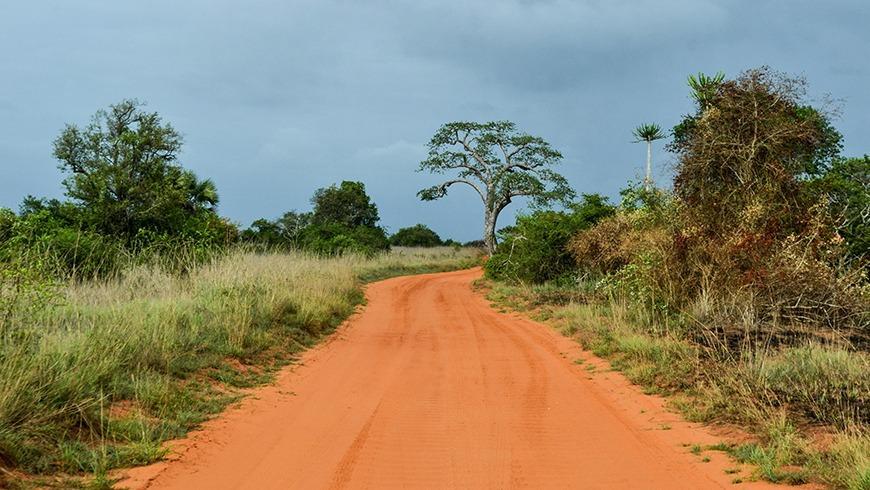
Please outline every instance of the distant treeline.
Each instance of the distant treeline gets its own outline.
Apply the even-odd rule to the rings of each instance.
[[[459,245],[451,240],[444,240],[423,224],[398,230],[391,238],[379,224],[378,208],[367,195],[363,183],[347,181],[315,191],[311,201],[313,208],[310,212],[289,211],[276,220],[259,219],[244,230],[217,213],[219,198],[215,184],[182,167],[178,158],[182,145],[182,137],[173,126],[135,100],[127,100],[96,113],[86,126],[67,125],[54,142],[54,155],[64,176],[65,200],[26,197],[17,213],[0,207],[0,262],[7,263],[40,257],[41,267],[56,275],[85,278],[108,275],[133,260],[184,255],[184,264],[190,264],[190,258],[206,257],[231,245],[240,243],[284,249],[298,249],[327,254],[350,252],[369,254],[396,246]]]

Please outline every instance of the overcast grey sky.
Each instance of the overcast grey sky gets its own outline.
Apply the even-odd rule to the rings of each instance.
[[[61,196],[60,174],[51,155],[51,143],[66,123],[84,124],[96,110],[127,97],[145,101],[186,136],[182,164],[215,181],[221,196],[221,213],[246,226],[256,217],[275,217],[290,209],[306,209],[313,190],[341,180],[363,180],[380,209],[383,223],[390,231],[422,221],[443,235],[465,240],[481,236],[482,211],[472,189],[456,188],[444,200],[425,204],[414,197],[417,190],[436,181],[432,176],[414,173],[429,138],[441,123],[456,120],[512,119],[522,130],[545,138],[566,156],[560,168],[577,190],[615,196],[624,183],[642,172],[645,148],[631,143],[631,128],[648,120],[670,128],[691,106],[684,80],[689,73],[724,71],[729,76],[762,64],[809,79],[811,96],[831,95],[843,101],[842,114],[835,124],[844,133],[846,154],[870,153],[870,0],[575,0],[438,1],[340,0],[153,0],[145,2],[110,0],[3,0],[0,20],[0,206],[16,208],[25,195]],[[666,183],[671,158],[657,145],[655,157],[659,180]],[[498,225],[509,224],[521,206],[511,205]]]

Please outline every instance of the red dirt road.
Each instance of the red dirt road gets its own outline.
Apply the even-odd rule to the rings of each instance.
[[[592,374],[574,361],[580,357],[599,367],[607,366],[543,324],[495,311],[469,284],[481,274],[476,270],[395,278],[368,286],[368,305],[329,340],[304,356],[302,365],[286,369],[273,386],[265,387],[173,447],[176,454],[166,462],[129,471],[122,487],[162,489],[479,488],[616,488],[697,489],[730,487],[733,476],[722,471],[734,465],[719,453],[704,453],[714,459],[706,464],[684,444],[710,444],[721,440],[703,429],[686,423],[663,409],[661,400],[641,394],[617,373]],[[743,483],[740,489],[767,485]]]

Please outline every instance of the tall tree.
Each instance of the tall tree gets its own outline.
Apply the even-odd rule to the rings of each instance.
[[[322,253],[334,254],[354,251],[368,254],[389,248],[389,242],[383,228],[377,225],[379,220],[378,209],[366,192],[363,182],[344,181],[338,186],[334,185],[317,190],[312,199],[313,209],[310,224],[303,229],[300,237],[304,247]]]
[[[59,168],[68,174],[64,182],[68,196],[83,205],[91,225],[99,231],[119,236],[132,237],[141,229],[172,233],[180,232],[188,223],[190,219],[202,213],[213,213],[218,201],[216,188],[211,180],[200,180],[190,171],[182,168],[178,162],[178,155],[182,146],[182,136],[169,124],[163,122],[159,114],[144,111],[141,104],[134,100],[126,100],[95,113],[89,125],[82,128],[68,124],[54,143],[54,156],[59,162]]]
[[[647,142],[647,150],[646,173],[644,181],[645,189],[650,192],[652,185],[652,142],[666,137],[659,125],[653,123],[643,124],[634,129],[633,134],[636,137],[635,142]]]
[[[368,227],[376,227],[379,220],[379,216],[377,207],[366,193],[363,182],[343,181],[339,186],[333,185],[316,191],[311,201],[314,207],[311,220],[313,224],[336,223],[352,228],[363,226]]]
[[[506,121],[484,123],[468,122],[454,122],[443,125],[430,140],[428,158],[420,163],[419,170],[440,174],[450,172],[454,174],[451,179],[417,192],[420,198],[427,201],[438,199],[446,195],[450,187],[456,184],[464,184],[475,190],[484,205],[484,242],[490,254],[495,252],[497,244],[495,232],[498,216],[516,197],[529,196],[535,204],[542,205],[556,201],[569,202],[575,195],[565,178],[550,168],[561,160],[562,155],[541,138],[518,132],[513,122]]]

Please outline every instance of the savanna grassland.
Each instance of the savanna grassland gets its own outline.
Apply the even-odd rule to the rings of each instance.
[[[521,131],[510,121],[447,123],[437,130],[418,169],[447,178],[417,193],[424,202],[444,198],[454,186],[470,188],[480,197],[484,216],[482,240],[461,246],[420,223],[388,235],[363,182],[345,181],[313,191],[310,211],[289,210],[276,218],[259,218],[245,229],[218,214],[217,185],[180,166],[181,133],[136,101],[124,101],[96,113],[87,126],[66,125],[54,143],[54,155],[64,176],[65,199],[24,198],[18,211],[0,210],[0,484],[111,486],[110,469],[153,462],[165,456],[164,441],[181,436],[243,395],[241,389],[269,382],[276,371],[338,326],[363,302],[364,283],[397,275],[460,269],[479,263],[480,245],[490,256],[484,266],[492,301],[547,320],[648,391],[663,395],[690,420],[738,428],[746,437],[712,446],[687,444],[686,451],[704,459],[707,451],[724,451],[755,468],[752,478],[785,483],[809,482],[847,489],[870,489],[870,156],[842,156],[843,137],[834,126],[836,108],[813,105],[805,81],[762,67],[735,76],[697,74],[688,79],[694,110],[668,131],[651,122],[636,127],[634,136],[647,150],[647,177],[622,189],[618,205],[599,193],[578,195],[555,169],[563,156],[544,139]],[[674,164],[673,181],[660,186],[652,178],[652,147],[663,139]],[[519,197],[531,200],[532,208],[507,227],[497,229],[498,215]]]
[[[108,486],[107,471],[115,467],[146,464],[164,456],[163,440],[177,438],[242,395],[239,389],[268,382],[278,368],[294,360],[294,355],[334,330],[363,300],[363,282],[403,274],[451,270],[476,264],[478,253],[475,249],[441,248],[394,249],[390,252],[369,256],[349,254],[327,258],[304,252],[258,252],[241,249],[223,253],[181,275],[157,263],[125,267],[114,277],[83,282],[75,280],[20,284],[19,296],[4,289],[0,352],[0,455],[4,465],[29,473],[53,475],[93,473],[97,478],[89,484]],[[76,482],[55,477],[35,481],[66,485]]]

